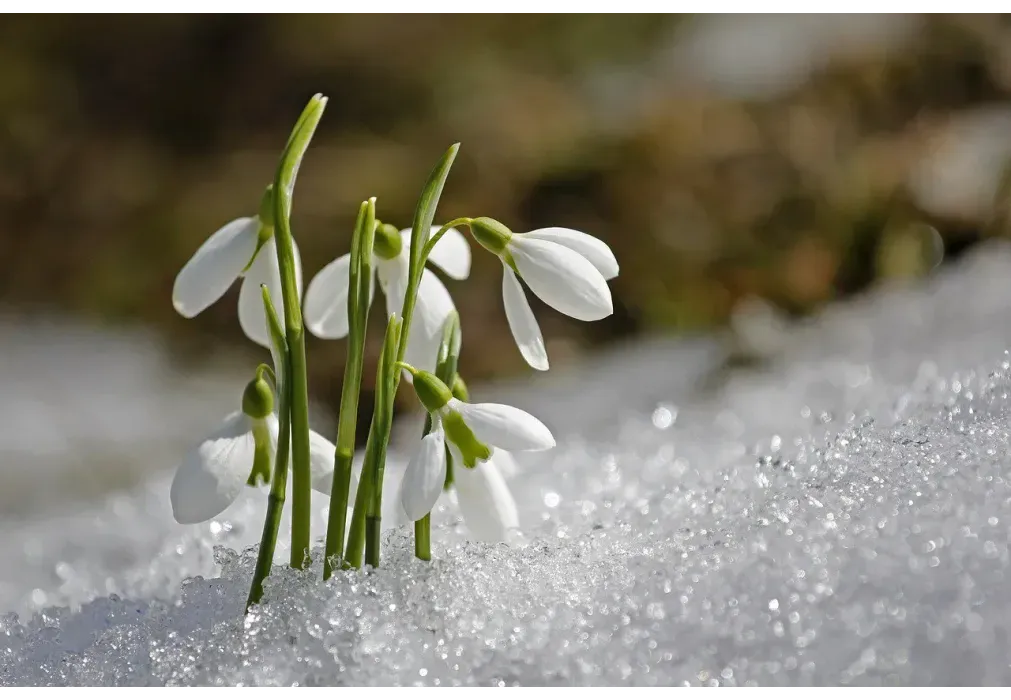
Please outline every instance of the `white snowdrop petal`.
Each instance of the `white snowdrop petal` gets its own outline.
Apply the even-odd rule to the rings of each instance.
[[[447,472],[446,464],[444,434],[442,428],[438,427],[422,439],[419,451],[411,460],[405,472],[401,489],[401,501],[405,513],[411,521],[417,521],[431,511],[443,489]]]
[[[416,330],[412,327],[410,336],[405,354],[404,361],[417,369],[434,372],[436,368],[439,349],[441,342],[441,336],[432,336],[424,334],[420,329]],[[413,383],[413,376],[405,370],[402,376],[408,383]]]
[[[406,241],[400,256],[391,260],[376,259],[376,276],[383,291],[386,302],[387,318],[401,314],[408,280],[409,266],[406,250],[409,241]],[[433,370],[433,367],[426,365],[422,360],[438,351],[431,350],[431,338],[422,332],[417,330],[422,304],[419,299],[416,303],[409,343],[404,360],[408,363],[421,369]],[[412,383],[411,375],[404,370],[402,377]],[[423,293],[419,285],[419,296]]]
[[[448,406],[459,413],[478,439],[492,446],[507,450],[526,451],[544,450],[555,446],[555,441],[549,429],[534,416],[518,408],[502,404],[488,403],[471,404],[453,399]]]
[[[520,236],[514,236],[510,243],[509,248],[521,276],[531,290],[546,303],[562,313],[579,320],[594,321],[607,317],[613,310],[611,294],[606,281],[599,271],[583,256],[564,246],[553,242]]]
[[[261,282],[251,274],[247,274],[243,279],[240,289],[238,305],[239,324],[247,338],[260,345],[270,347],[269,332],[267,328],[260,287]],[[283,306],[276,301],[280,293],[279,285],[275,296],[275,289],[271,287],[271,298],[275,305],[282,330],[284,329]],[[258,258],[264,253],[261,248]]]
[[[502,476],[506,479],[510,479],[517,475],[518,471],[518,467],[514,457],[508,451],[501,449],[495,449],[489,461],[493,462]]]
[[[468,278],[471,266],[471,252],[469,244],[465,236],[455,228],[449,228],[433,248],[428,261],[441,269],[451,278],[457,280],[464,280]],[[435,234],[442,227],[432,226],[430,236]],[[407,235],[404,239],[408,245],[410,238],[410,229],[407,229]]]
[[[386,299],[387,317],[401,313],[408,280],[409,266],[406,256],[402,251],[401,255],[391,260],[375,259],[376,276]]]
[[[188,319],[194,317],[220,298],[241,274],[255,252],[259,227],[259,219],[246,217],[231,221],[209,237],[182,268],[175,279],[173,290],[173,304],[177,312]]]
[[[454,470],[454,486],[460,511],[468,530],[477,540],[491,543],[505,541],[509,531],[519,527],[519,521],[516,503],[503,477],[495,463],[500,452],[496,451],[491,460],[479,463],[475,468],[469,469],[462,466]]]
[[[306,292],[303,313],[306,326],[310,332],[320,338],[333,339],[345,337],[349,331],[349,323],[347,309],[347,303],[349,292],[351,255],[345,254],[325,266],[310,282]]]
[[[503,300],[508,324],[521,354],[530,366],[538,370],[545,371],[550,369],[543,337],[537,321],[529,305],[524,291],[512,270],[505,265],[502,288]]]
[[[249,339],[265,347],[270,347],[270,342],[260,285],[266,283],[283,331],[284,327],[284,311],[282,285],[278,265],[275,239],[271,238],[261,248],[246,274],[240,289],[238,308],[240,326]],[[301,299],[301,288],[302,282],[300,254],[297,245],[293,245],[297,287]]]
[[[220,427],[187,454],[175,473],[170,491],[170,498],[175,519],[182,524],[198,523],[211,519],[226,509],[238,497],[246,483],[253,466],[255,444],[250,421],[240,410],[228,416]]]
[[[550,227],[533,231],[521,235],[559,244],[585,257],[601,274],[607,281],[619,275],[619,264],[609,246],[598,238],[577,230],[560,227]]]
[[[385,530],[412,524],[403,507],[403,496],[404,478],[396,479],[394,497],[390,498],[387,492],[389,489],[388,485],[391,480],[388,476],[384,481],[384,496],[382,504],[382,529]]]
[[[405,357],[405,361],[419,369],[430,371],[435,371],[439,347],[441,343],[444,324],[455,308],[453,301],[444,285],[434,273],[426,269],[422,273]]]

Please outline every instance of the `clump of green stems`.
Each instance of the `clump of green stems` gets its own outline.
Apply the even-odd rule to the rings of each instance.
[[[349,327],[348,347],[335,446],[335,461],[324,552],[323,579],[329,578],[336,568],[360,568],[363,562],[375,568],[380,565],[382,496],[387,450],[391,435],[394,401],[402,375],[399,365],[404,360],[422,272],[433,247],[451,227],[469,224],[470,218],[454,219],[429,237],[442,191],[459,148],[456,143],[447,150],[428,177],[417,204],[412,227],[407,285],[402,310],[388,320],[376,377],[376,399],[350,524],[347,520],[359,398],[363,371],[366,333],[373,280],[372,259],[377,221],[375,197],[360,204],[351,244],[350,285],[347,298]],[[290,220],[294,187],[299,167],[326,106],[326,98],[318,94],[311,99],[296,124],[283,151],[273,185],[271,212],[282,286],[282,314],[279,318],[267,289],[262,289],[275,366],[279,429],[276,465],[273,469],[266,517],[247,608],[261,600],[264,580],[270,573],[287,485],[287,470],[290,450],[292,484],[290,567],[301,569],[310,565],[310,488],[308,391],[305,343]],[[454,312],[446,322],[436,374],[451,386],[455,378],[460,345],[459,319]],[[428,516],[415,523],[417,558],[431,559],[430,524]]]

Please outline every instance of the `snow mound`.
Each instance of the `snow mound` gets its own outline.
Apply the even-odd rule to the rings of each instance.
[[[69,522],[25,523],[55,544],[71,525],[78,546],[58,585],[36,589],[39,601],[70,605],[0,619],[0,684],[422,684],[426,685],[603,684],[947,684],[1011,684],[1011,591],[1008,555],[1011,509],[1009,440],[1011,308],[1004,291],[1011,267],[1011,250],[994,245],[946,270],[926,287],[883,289],[785,333],[781,353],[758,372],[731,373],[710,393],[694,389],[714,363],[699,360],[707,341],[644,345],[551,381],[547,389],[516,390],[516,402],[564,426],[558,449],[522,460],[510,483],[519,502],[524,534],[507,545],[471,544],[451,502],[439,506],[433,529],[435,562],[417,562],[407,530],[387,531],[381,570],[341,573],[324,585],[318,573],[275,568],[263,605],[242,616],[255,550],[241,546],[255,539],[262,509],[243,502],[217,522],[187,529],[168,524],[167,489],[163,480],[123,497],[104,521],[86,513]],[[43,548],[31,566],[54,566]],[[102,539],[111,528],[119,533],[114,547]]]

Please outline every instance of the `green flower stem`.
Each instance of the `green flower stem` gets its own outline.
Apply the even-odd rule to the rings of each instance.
[[[260,602],[263,594],[263,582],[269,574],[272,566],[276,545],[277,536],[282,515],[287,485],[289,448],[291,431],[289,406],[290,396],[285,383],[278,383],[275,376],[274,383],[279,396],[278,401],[279,429],[276,459],[273,471],[264,524],[250,591],[245,608],[247,613],[251,606]],[[262,290],[269,331],[276,356],[282,362],[287,362],[288,355],[285,338],[269,295],[267,288],[263,285]],[[279,371],[282,377],[287,376],[289,372],[287,367],[280,367]]]
[[[291,380],[284,382],[289,385],[293,484],[293,493],[290,566],[303,569],[308,563],[310,544],[311,484],[309,434],[307,373],[303,325],[300,303],[300,292],[297,282],[294,249],[289,217],[292,203],[292,194],[299,167],[326,105],[326,98],[317,94],[309,102],[292,132],[281,158],[274,182],[274,205],[273,209],[278,265],[281,279],[285,326]]]
[[[443,156],[430,175],[417,204],[412,230],[408,283],[404,298],[404,304],[401,315],[403,322],[396,361],[404,361],[418,289],[427,255],[423,257],[434,217],[443,188],[459,148],[458,143],[452,145]],[[394,394],[399,385],[401,373],[394,365],[387,368],[394,378]],[[446,233],[440,230],[437,235]],[[449,225],[442,228],[449,230]]]
[[[431,513],[427,513],[423,518],[414,522],[415,548],[415,555],[417,559],[425,561],[431,561]],[[432,426],[431,414],[426,414],[425,424],[423,430],[423,436],[431,432]]]
[[[366,542],[365,557],[366,563],[373,567],[378,567],[380,558],[381,510],[386,457],[392,423],[395,392],[394,377],[400,376],[394,361],[400,339],[400,334],[402,325],[400,319],[395,316],[389,319],[383,346],[383,352],[377,374],[376,405],[376,420],[373,424],[373,428],[378,428],[375,442],[376,448],[371,456],[363,465],[363,469],[371,472],[371,493],[367,502],[366,519]]]
[[[397,363],[404,361],[421,274],[425,261],[424,250],[443,188],[459,148],[458,142],[448,149],[430,174],[418,202],[413,223],[408,278],[398,332],[396,362],[385,362],[380,368],[377,378],[377,400],[381,386],[386,401],[377,401],[369,436],[359,489],[356,499],[345,557],[348,566],[361,567],[359,531],[367,549],[366,559],[373,567],[378,565],[380,556],[379,519],[381,515],[382,485],[386,452],[391,430],[393,401],[399,386],[401,372]],[[367,511],[370,517],[369,538],[364,531]],[[387,349],[384,342],[384,357]],[[387,341],[390,336],[388,327]]]
[[[367,508],[370,500],[372,473],[363,466],[361,477],[356,495],[344,556],[344,568],[360,568],[362,564],[366,541],[365,522]],[[375,447],[374,432],[370,429],[365,452],[365,467],[371,462]],[[376,423],[373,419],[373,428]]]
[[[366,514],[366,543],[365,558],[366,564],[374,568],[378,568],[380,561],[381,539],[381,517]]]
[[[437,356],[436,376],[449,386],[453,385],[457,370],[461,344],[461,337],[459,315],[454,310],[447,318],[443,326],[443,332]],[[415,553],[417,558],[426,561],[431,561],[431,537],[430,533],[431,519],[429,512],[421,520],[415,521]],[[430,433],[432,429],[432,422],[431,415],[427,415],[423,435]],[[447,449],[447,466],[452,461],[449,457]]]
[[[376,389],[376,403],[366,447],[361,479],[356,497],[345,555],[345,566],[360,569],[364,553],[366,562],[377,567],[381,528],[381,494],[389,432],[393,409],[393,397],[386,368],[389,364],[398,344],[401,325],[399,319],[394,316],[389,319],[377,370]]]
[[[424,561],[430,561],[432,557],[431,554],[431,539],[430,535],[431,529],[431,514],[427,513],[422,519],[414,522],[415,542],[415,555],[417,559]]]
[[[468,217],[462,217],[453,220],[441,227],[426,243],[423,249],[422,256],[423,262],[427,262],[430,255],[435,246],[443,236],[447,233],[449,229],[458,226],[462,226],[469,225],[472,219]]]
[[[375,197],[361,204],[352,240],[348,305],[349,331],[348,357],[346,362],[338,424],[335,455],[335,466],[331,490],[323,576],[326,581],[331,575],[337,558],[343,554],[349,494],[356,434],[358,405],[364,361],[366,332],[372,279],[372,255],[375,233]]]

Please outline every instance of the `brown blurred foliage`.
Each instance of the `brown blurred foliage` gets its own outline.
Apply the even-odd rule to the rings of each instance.
[[[909,183],[960,114],[1005,102],[1011,93],[1011,23],[994,16],[836,20],[748,18],[653,16],[427,16],[6,17],[0,28],[0,294],[9,307],[60,309],[109,321],[154,323],[188,360],[198,357],[220,339],[243,343],[235,316],[236,290],[192,322],[176,317],[169,299],[175,273],[206,236],[233,217],[253,213],[292,124],[309,95],[320,90],[332,99],[299,178],[293,223],[308,278],[346,249],[358,202],[375,194],[382,220],[408,226],[419,188],[435,159],[454,140],[464,144],[440,207],[441,217],[492,215],[519,231],[549,224],[588,230],[611,244],[623,268],[613,284],[615,315],[597,324],[578,324],[536,304],[555,365],[580,348],[653,329],[691,330],[724,323],[738,299],[759,295],[794,313],[804,313],[886,276],[917,274],[929,268],[920,231],[936,231],[949,256],[982,237],[1004,231],[1002,207],[964,210],[955,205],[934,206]],[[448,285],[461,311],[465,332],[464,371],[472,378],[525,370],[504,323],[497,261],[476,253],[473,279]],[[337,404],[343,343],[312,341],[310,350],[316,390]],[[1003,202],[1004,178],[992,200]]]

